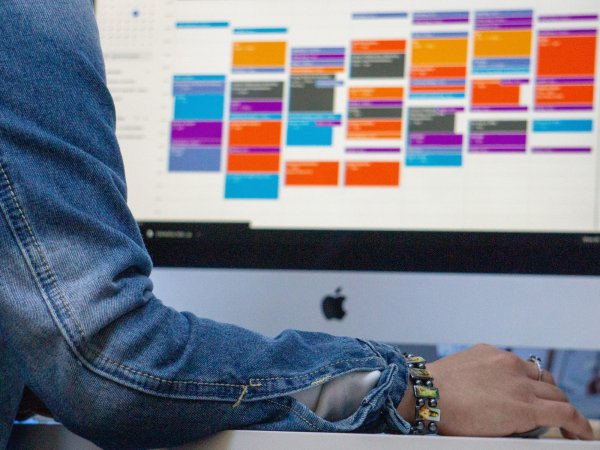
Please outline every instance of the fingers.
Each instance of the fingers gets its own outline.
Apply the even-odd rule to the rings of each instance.
[[[544,370],[543,372],[542,381],[543,381],[552,385],[556,385],[556,383],[553,376],[550,371]]]
[[[589,440],[593,440],[593,433],[590,424],[580,412],[569,403],[540,398],[535,405],[536,410],[537,426],[552,426],[561,428],[565,437]]]
[[[546,422],[542,426],[553,426],[560,427],[561,432],[566,439],[593,439],[593,433],[588,421],[571,405],[565,393],[556,386],[554,378],[550,372],[542,370],[540,382],[533,383],[533,388],[535,396],[542,401],[543,412],[538,412],[538,417],[542,420],[537,423]],[[535,363],[529,362],[528,366],[534,366],[527,368],[527,374],[529,378],[537,380],[540,374]],[[557,420],[563,421],[562,424],[556,423]],[[548,421],[554,421],[552,424]]]
[[[541,399],[551,400],[566,403],[569,401],[565,393],[560,389],[556,387],[554,378],[550,372],[544,371],[542,379],[543,383],[535,383],[534,388],[535,396]],[[571,432],[564,428],[561,428],[560,431],[565,439],[578,439],[579,437],[575,433]]]
[[[552,385],[556,385],[554,378],[550,372],[546,370],[539,368],[536,363],[529,360],[524,361],[526,373],[529,378],[536,381],[542,381]]]
[[[562,435],[565,439],[569,439],[573,440],[577,439],[577,436],[574,434],[562,428],[560,430]]]
[[[543,377],[547,375],[547,372],[542,369],[541,368],[540,362],[535,362],[530,359],[522,361],[526,364],[526,372],[528,377],[533,380],[539,381],[543,380]]]
[[[568,402],[568,399],[566,395],[562,390],[555,386],[551,384],[543,382],[534,382],[533,385],[533,389],[536,397],[540,399],[550,400],[560,402]]]

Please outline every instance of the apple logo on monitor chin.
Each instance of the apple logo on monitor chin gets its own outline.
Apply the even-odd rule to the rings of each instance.
[[[339,320],[343,319],[347,312],[343,308],[343,303],[346,298],[342,293],[342,288],[340,287],[336,289],[336,290],[334,295],[328,295],[323,299],[322,304],[322,309],[325,316],[329,321],[334,319]]]

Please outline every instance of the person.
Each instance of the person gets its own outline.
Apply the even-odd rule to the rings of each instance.
[[[32,391],[67,428],[105,448],[164,447],[177,445],[226,429],[408,433],[416,402],[408,388],[407,364],[399,349],[382,343],[289,330],[272,339],[235,326],[217,323],[166,307],[152,294],[151,263],[137,226],[127,206],[124,171],[115,134],[115,111],[107,86],[91,0],[3,0],[0,4],[0,252],[2,259],[0,266],[0,445],[5,445],[25,386]],[[540,382],[537,366],[483,344],[428,365],[440,390],[441,434],[499,437],[547,425],[561,427],[567,437],[590,439],[590,426],[546,375]],[[320,391],[353,374],[373,375],[374,383],[349,414],[330,420],[302,401],[302,393]]]

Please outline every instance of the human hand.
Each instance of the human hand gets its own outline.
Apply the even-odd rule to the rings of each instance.
[[[535,364],[521,359],[515,355],[488,345],[478,345],[463,352],[458,353],[428,364],[427,368],[432,374],[440,394],[438,406],[442,411],[439,433],[444,435],[465,436],[499,437],[529,431],[542,426],[559,427],[566,438],[592,440],[593,434],[589,423],[568,401],[565,394],[556,386],[550,374],[544,370],[543,381],[538,381],[538,369]],[[398,408],[399,413],[404,417],[412,419],[414,415],[414,397],[408,391]]]

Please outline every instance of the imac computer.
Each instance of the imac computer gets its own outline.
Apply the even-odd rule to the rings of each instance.
[[[273,335],[289,327],[412,345],[467,345],[484,341],[509,348],[555,349],[548,353],[556,366],[588,366],[584,386],[600,369],[600,231],[600,77],[599,54],[600,6],[596,0],[504,0],[409,1],[393,0],[95,0],[109,86],[116,104],[117,130],[125,165],[130,204],[155,263],[154,281],[157,295],[169,306]]]

